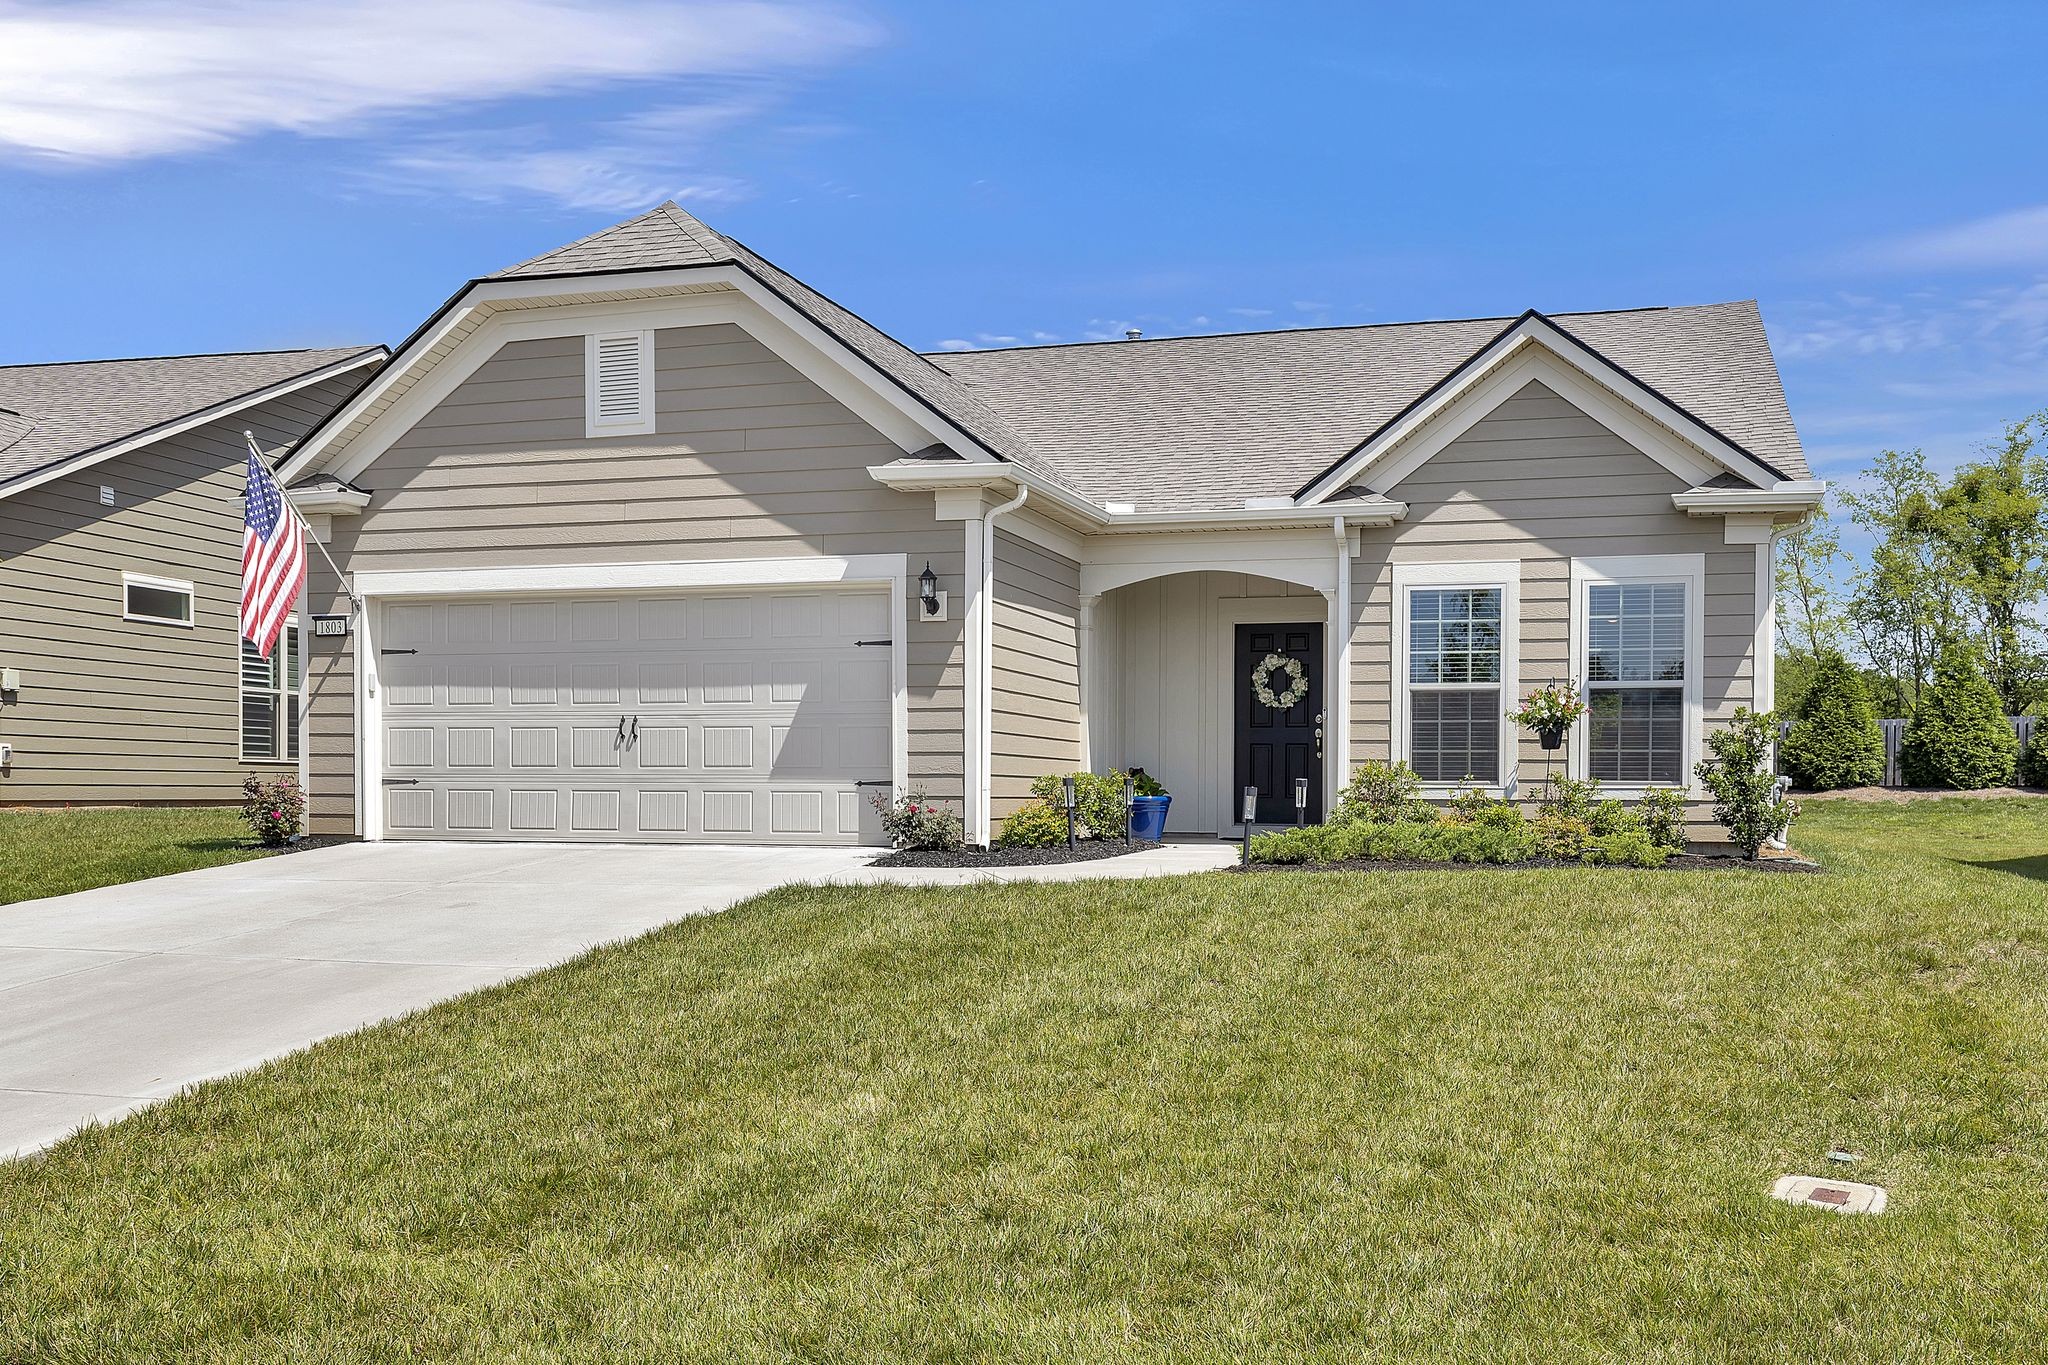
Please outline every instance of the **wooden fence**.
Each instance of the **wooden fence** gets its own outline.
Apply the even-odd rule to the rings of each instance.
[[[1899,753],[1909,721],[1901,718],[1879,720],[1883,737],[1886,765],[1882,786],[1904,787],[1899,768]],[[2023,749],[2031,742],[2038,719],[2029,715],[2007,717]],[[1782,722],[1780,728],[1780,743],[1792,727],[1790,722]]]

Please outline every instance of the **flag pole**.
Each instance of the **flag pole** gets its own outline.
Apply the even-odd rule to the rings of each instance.
[[[312,534],[312,528],[298,512],[295,506],[290,511],[303,529],[306,540],[312,543],[335,576],[349,602],[351,615],[360,614],[361,604],[348,578],[339,568],[321,541]],[[262,449],[251,431],[244,430],[245,439],[251,452],[268,467],[271,459]],[[310,591],[308,605],[310,610]]]

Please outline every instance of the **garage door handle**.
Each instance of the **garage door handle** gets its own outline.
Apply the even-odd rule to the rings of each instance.
[[[419,651],[415,648],[389,648],[379,650],[379,654],[384,656],[395,655],[416,655]]]
[[[419,785],[419,779],[400,778],[396,779],[390,778],[384,778],[381,783],[386,786],[407,785]]]
[[[857,647],[888,646],[894,644],[892,639],[869,639],[867,640],[856,640],[853,644]]]
[[[631,718],[631,729],[627,744],[629,748],[637,744],[638,734],[638,717],[636,715]]]
[[[886,787],[894,785],[890,779],[875,779],[873,780],[858,780],[853,784],[857,787]]]

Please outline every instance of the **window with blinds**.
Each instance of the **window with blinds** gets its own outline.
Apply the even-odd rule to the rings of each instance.
[[[303,661],[300,655],[296,618],[289,620],[269,658],[265,660],[247,640],[240,641],[240,711],[241,755],[245,761],[293,761],[299,756],[299,712],[303,688]]]
[[[1603,781],[1627,785],[1685,783],[1685,692],[1687,681],[1687,586],[1682,583],[1606,583],[1587,586],[1586,608],[1588,739],[1587,773]]]
[[[591,335],[587,342],[587,426],[589,435],[650,433],[654,430],[653,334],[650,330]]]
[[[1502,716],[1503,589],[1496,587],[1415,588],[1407,594],[1407,699],[1409,763],[1424,783],[1447,784],[1471,779],[1489,785],[1500,781]]]

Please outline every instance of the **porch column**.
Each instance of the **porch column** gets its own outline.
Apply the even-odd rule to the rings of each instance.
[[[1336,522],[1335,582],[1324,594],[1329,606],[1326,657],[1327,672],[1324,735],[1325,813],[1333,809],[1349,775],[1349,719],[1352,654],[1351,573],[1352,544],[1341,516]]]
[[[1091,710],[1096,684],[1095,614],[1100,595],[1082,594],[1078,599],[1077,622],[1077,708],[1079,756],[1078,768],[1083,771],[1093,771],[1093,745]]]

